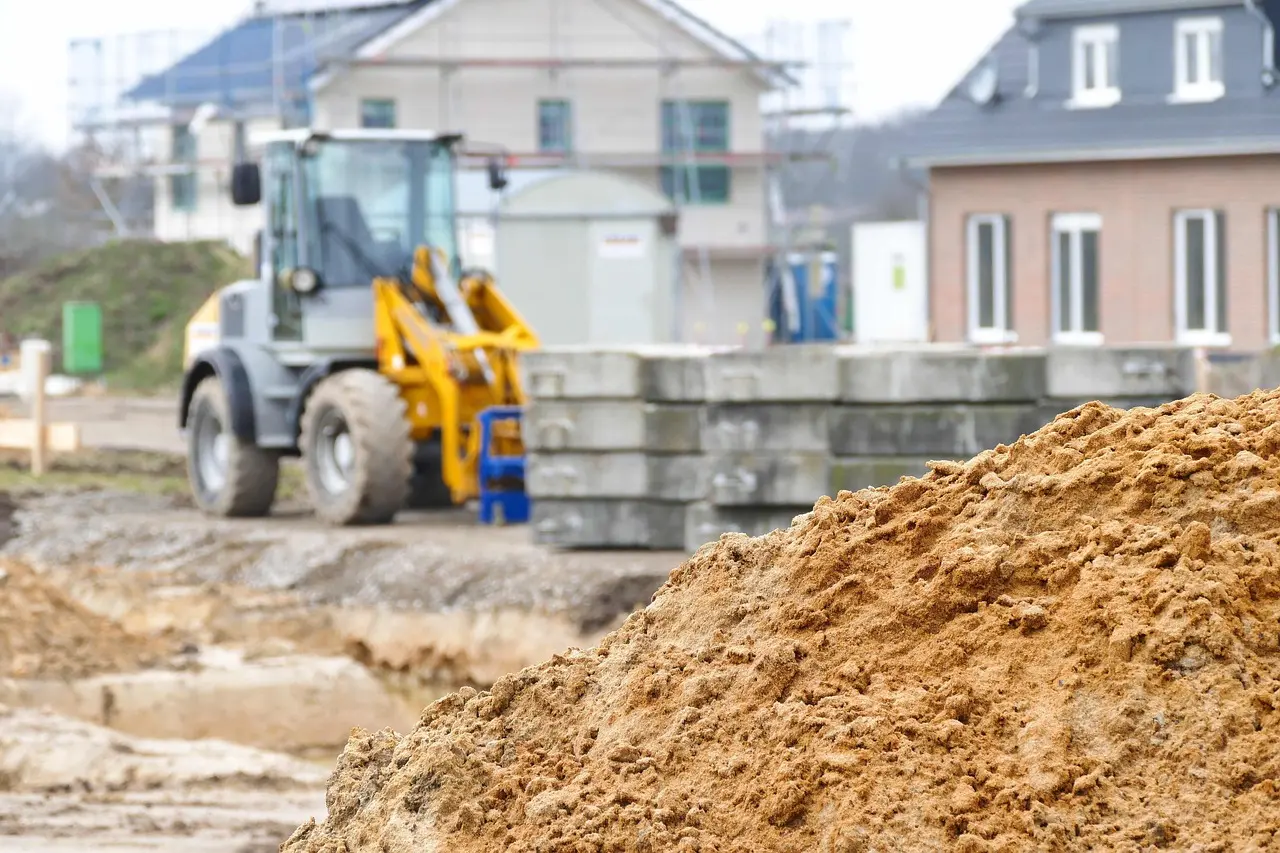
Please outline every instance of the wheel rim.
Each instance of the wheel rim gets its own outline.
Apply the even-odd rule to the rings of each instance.
[[[350,487],[355,466],[355,444],[345,420],[337,411],[329,411],[320,419],[315,450],[317,474],[322,488],[331,495],[344,493]]]
[[[214,414],[207,412],[201,419],[197,434],[197,468],[201,483],[205,490],[216,494],[222,490],[226,484],[230,450],[230,437],[225,431],[219,418]]]

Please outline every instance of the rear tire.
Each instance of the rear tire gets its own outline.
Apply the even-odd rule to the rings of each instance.
[[[404,402],[397,387],[375,371],[355,367],[327,377],[319,383],[307,401],[301,424],[300,444],[307,487],[316,516],[330,525],[387,524],[407,503],[413,471],[413,445]]]
[[[191,400],[188,417],[187,462],[188,478],[196,505],[208,514],[224,517],[260,517],[269,514],[276,495],[279,478],[279,454],[244,441],[231,434],[228,400],[221,382],[215,375],[199,382]]]

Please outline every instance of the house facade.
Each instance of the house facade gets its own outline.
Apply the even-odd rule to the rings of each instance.
[[[332,16],[309,14],[249,18],[165,75],[142,84],[131,96],[137,100],[166,100],[175,108],[173,126],[159,129],[175,159],[205,164],[159,183],[156,230],[161,239],[227,238],[242,249],[252,244],[255,214],[232,209],[224,187],[247,128],[298,123],[318,127],[423,128],[464,133],[476,153],[464,164],[479,170],[493,145],[505,149],[515,170],[569,166],[614,171],[666,193],[680,204],[679,231],[691,328],[707,340],[729,341],[745,323],[758,335],[764,311],[763,265],[768,253],[765,144],[760,95],[786,82],[777,69],[669,0],[421,0],[373,5]],[[224,68],[229,56],[242,67],[258,60],[262,77],[226,92]],[[193,135],[188,122],[201,104],[213,102],[220,111]],[[305,38],[310,44],[270,67],[281,43],[300,45]],[[192,81],[173,95],[173,79]]]
[[[1280,343],[1280,105],[1273,19],[1280,3],[1202,0],[1030,0],[1018,9],[1015,24],[925,120],[908,159],[929,169],[929,315],[934,340],[989,345],[1127,345],[1159,342],[1254,351]]]

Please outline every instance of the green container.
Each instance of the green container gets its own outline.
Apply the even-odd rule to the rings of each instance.
[[[64,373],[74,375],[99,374],[103,369],[103,342],[101,309],[97,303],[83,302],[66,302],[63,306],[63,329],[62,368]]]

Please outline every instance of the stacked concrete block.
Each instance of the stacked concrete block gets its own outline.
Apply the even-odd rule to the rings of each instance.
[[[525,441],[530,453],[527,484],[534,501],[534,537],[540,542],[566,548],[636,548],[692,550],[728,531],[762,535],[809,511],[819,496],[895,484],[901,477],[925,475],[930,460],[962,460],[1001,444],[1010,444],[1079,404],[1096,399],[1120,407],[1157,406],[1200,389],[1239,394],[1280,375],[1280,356],[1199,358],[1190,350],[1158,347],[1018,349],[988,352],[962,347],[921,347],[889,350],[863,347],[788,346],[753,352],[676,347],[605,350],[586,348],[546,350],[523,358],[525,387],[531,399],[525,418]]]
[[[530,398],[522,426],[527,453],[526,487],[533,501],[532,531],[536,542],[566,548],[626,548],[681,549],[684,545],[685,507],[707,492],[708,476],[701,453],[701,402],[705,395],[699,363],[708,353],[691,349],[614,351],[566,347],[529,354],[522,359],[523,382]]]
[[[703,416],[702,441],[710,474],[710,488],[703,500],[689,507],[684,547],[690,551],[728,531],[759,535],[789,524],[792,517],[810,510],[815,499],[829,490],[831,463],[828,416],[837,391],[837,362],[832,347],[794,346],[758,352],[725,352],[705,359],[706,405]]]
[[[1194,351],[1153,346],[1118,348],[1055,348],[1045,354],[1045,396],[1055,400],[1176,399],[1194,392],[1197,382],[1197,366]]]
[[[1117,408],[1156,407],[1191,394],[1201,388],[1219,393],[1250,379],[1250,369],[1231,369],[1216,382],[1211,377],[1208,361],[1198,361],[1193,350],[1153,345],[1118,348],[1056,348],[1047,352],[1045,358],[1046,379],[1045,398],[1042,404],[1042,422],[1047,423],[1058,415],[1091,401],[1100,401]]]
[[[902,476],[923,476],[930,460],[962,460],[1001,443],[1009,443],[1040,426],[1045,383],[1043,351],[1021,350],[992,354],[965,348],[924,348],[888,351],[844,346],[838,350],[839,398],[830,415],[830,440],[833,457],[831,492],[895,484]]]

